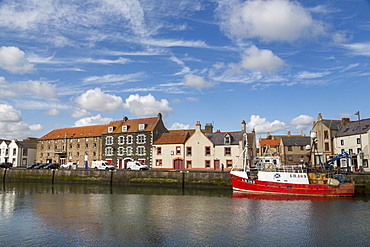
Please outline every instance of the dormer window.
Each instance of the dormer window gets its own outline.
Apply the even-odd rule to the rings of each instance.
[[[128,126],[127,125],[123,125],[122,128],[122,132],[126,132],[128,130]]]
[[[224,137],[224,144],[226,145],[230,145],[231,143],[231,136],[228,134],[227,133]]]
[[[108,127],[108,132],[110,133],[114,131],[114,127],[113,126],[109,126],[111,127]]]
[[[145,128],[145,124],[139,124],[139,130],[144,130]]]

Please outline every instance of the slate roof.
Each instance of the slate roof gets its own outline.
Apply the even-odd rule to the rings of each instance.
[[[368,132],[370,128],[370,119],[363,119],[359,121],[352,121],[348,123],[342,128],[337,132],[335,136],[338,137],[346,136],[363,134]]]
[[[283,140],[282,141],[284,146],[305,146],[310,144],[310,137],[285,137],[281,139]]]
[[[18,141],[17,144],[19,147],[30,149],[36,149],[37,145],[37,143],[36,142],[32,142]]]
[[[230,145],[238,145],[240,140],[242,140],[243,134],[242,130],[238,132],[221,132],[209,133],[205,134],[212,142],[215,145],[225,145],[224,140],[225,135],[229,134],[231,138],[231,142]]]
[[[342,127],[341,123],[342,125],[342,120],[324,120],[323,118],[322,123],[326,126],[331,130],[338,130]]]
[[[172,132],[168,133],[164,133],[160,134],[159,135],[157,139],[154,143],[154,145],[167,144],[182,144],[186,142],[190,135],[189,132]]]

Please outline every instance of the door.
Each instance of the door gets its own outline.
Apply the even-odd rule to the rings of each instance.
[[[220,160],[214,160],[214,170],[220,170]]]
[[[174,169],[184,169],[184,164],[183,160],[179,159],[175,159],[177,160],[174,160]]]

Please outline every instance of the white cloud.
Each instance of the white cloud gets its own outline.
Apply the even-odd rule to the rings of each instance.
[[[252,45],[251,47],[245,50],[245,52],[242,57],[241,66],[246,69],[251,70],[255,70],[260,71],[264,73],[271,73],[279,71],[283,66],[284,65],[284,61],[276,55],[275,56],[271,50],[263,49],[262,50],[257,48],[256,46]]]
[[[301,79],[307,79],[320,78],[330,74],[330,72],[312,72],[304,71],[297,74],[296,78]]]
[[[342,45],[346,48],[352,51],[353,51],[353,53],[357,55],[370,56],[370,42],[366,42],[368,43],[358,43],[348,44]]]
[[[132,73],[134,74],[120,75],[113,74],[109,74],[102,76],[91,76],[84,79],[83,78],[83,83],[86,84],[97,84],[110,83],[129,82],[136,81],[141,77],[143,77],[144,73]]]
[[[295,125],[297,130],[304,130],[311,126],[312,126],[314,119],[313,117],[306,115],[301,115],[297,117],[292,119],[290,122],[291,125]]]
[[[199,90],[204,89],[202,88],[207,88],[212,87],[216,84],[214,83],[206,81],[203,77],[201,77],[196,75],[190,74],[188,74],[184,76],[184,84],[185,86],[194,87]]]
[[[124,103],[124,107],[129,110],[129,112],[136,116],[137,117],[147,117],[154,116],[160,113],[165,117],[172,111],[172,109],[169,105],[169,102],[165,99],[163,99],[159,101],[156,100],[155,97],[150,94],[149,94],[145,96],[140,96],[137,94],[133,95],[131,95],[126,99],[126,103]]]
[[[17,122],[21,121],[21,112],[18,110],[17,110],[12,106],[4,104],[0,104],[0,122]]]
[[[76,108],[72,110],[71,117],[76,118],[83,118],[87,117],[91,115],[86,109]]]
[[[221,19],[221,28],[224,32],[237,39],[252,38],[258,38],[264,41],[286,41],[291,42],[296,40],[306,34],[316,35],[318,32],[322,32],[322,25],[314,20],[309,12],[301,4],[296,1],[280,0],[253,0],[244,2],[236,0],[234,1],[226,1],[220,4],[217,10],[218,14]]]
[[[51,84],[50,83],[45,81],[40,81],[30,80],[28,81],[16,83],[13,86],[14,90],[25,93],[31,92],[32,93],[36,96],[42,98],[53,98],[57,96],[56,92],[55,91],[55,85]]]
[[[56,116],[60,116],[61,115],[60,111],[54,108],[55,109],[51,109],[45,112],[46,115]]]
[[[33,131],[42,131],[44,129],[42,125],[40,124],[32,124],[34,125],[29,125],[30,130]]]
[[[100,114],[98,114],[98,115],[90,117],[83,118],[75,122],[75,126],[84,126],[93,125],[106,124],[112,121],[114,119],[110,118],[102,118]]]
[[[76,98],[76,102],[83,108],[90,110],[93,110],[105,112],[112,112],[118,108],[122,106],[122,98],[114,95],[106,94],[102,92],[100,88],[96,88],[93,90],[89,90]]]
[[[273,122],[268,122],[266,118],[262,118],[259,116],[255,115],[251,115],[250,120],[247,124],[247,127],[248,131],[252,131],[254,129],[256,133],[264,133],[269,132],[271,133],[276,132],[287,129],[288,126],[285,123],[278,120],[274,120]]]
[[[17,47],[12,46],[6,47],[7,46],[3,46],[1,47],[0,48],[0,68],[15,74],[20,74],[29,73],[35,70],[34,65],[29,63],[29,62],[25,56],[25,53],[22,51]]]
[[[187,97],[186,99],[189,101],[193,102],[197,102],[200,100],[198,98],[192,97]]]
[[[172,130],[178,130],[187,129],[191,129],[192,127],[191,125],[187,124],[188,125],[176,122],[174,123],[173,123],[169,129]]]

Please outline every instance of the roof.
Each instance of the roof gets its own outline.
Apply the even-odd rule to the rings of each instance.
[[[204,134],[211,140],[214,145],[225,145],[225,143],[224,139],[226,135],[230,135],[231,139],[231,143],[228,145],[238,145],[240,140],[242,140],[243,134],[242,130],[238,132],[222,132],[208,133]]]
[[[188,132],[172,132],[168,133],[164,133],[160,134],[159,135],[157,139],[154,143],[154,145],[167,144],[182,144],[186,142],[190,135]]]
[[[129,119],[114,121],[113,121],[108,124],[108,127],[113,127],[114,127],[114,131],[109,133],[135,132],[144,131],[154,131],[157,125],[161,118],[159,117],[152,117],[150,118]],[[144,124],[145,126],[144,130],[139,130],[139,126],[140,124]],[[127,126],[127,131],[122,131],[122,126]],[[103,132],[105,133],[102,134],[107,134],[108,132],[108,128]]]
[[[348,123],[336,133],[335,137],[348,136],[352,135],[356,135],[363,134],[368,132],[370,128],[370,119],[363,119],[359,121],[353,121]]]
[[[331,130],[339,130],[341,128],[342,124],[342,120],[324,120],[323,118],[322,123],[326,126]]]
[[[17,143],[19,147],[30,149],[36,149],[37,147],[37,143],[35,142],[19,141]]]
[[[67,128],[55,129],[42,137],[37,140],[40,140],[54,139],[71,138],[81,138],[86,137],[101,136],[104,131],[107,130],[108,124],[103,124],[105,125],[93,125],[89,126],[73,127]]]
[[[259,142],[260,146],[265,146],[263,145],[270,146],[276,146],[280,144],[280,139],[275,139],[271,140],[269,139],[265,139],[263,140],[262,140]]]
[[[284,146],[305,146],[310,144],[310,137],[285,137],[281,139],[283,140],[282,141]]]

